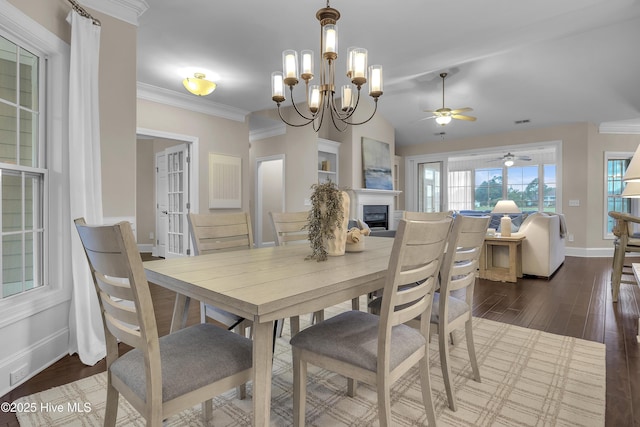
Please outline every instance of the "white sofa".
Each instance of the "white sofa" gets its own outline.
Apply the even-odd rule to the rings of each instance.
[[[566,226],[563,214],[550,214],[538,212],[528,215],[516,233],[512,233],[512,235],[523,235],[526,237],[522,244],[522,270],[523,274],[545,277],[549,277],[563,264],[565,257],[565,244]]]

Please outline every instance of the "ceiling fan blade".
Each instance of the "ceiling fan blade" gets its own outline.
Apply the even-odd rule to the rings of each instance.
[[[518,156],[517,159],[525,161],[531,161],[532,159],[528,156]]]
[[[451,110],[452,115],[453,114],[457,114],[463,112],[473,111],[473,108],[467,107],[463,107],[465,108],[455,109]]]
[[[453,114],[450,116],[454,119],[469,121],[475,121],[477,120],[476,117],[460,115],[456,114]]]

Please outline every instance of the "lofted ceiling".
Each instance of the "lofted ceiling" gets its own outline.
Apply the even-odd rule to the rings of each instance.
[[[497,0],[458,0],[450,2],[423,0],[388,2],[357,0],[333,0],[330,5],[340,11],[338,74],[344,75],[346,47],[357,46],[368,48],[370,64],[382,64],[384,72],[384,95],[380,98],[378,111],[396,128],[396,145],[427,143],[577,122],[589,122],[615,129],[640,130],[640,0],[543,0],[529,1]],[[214,93],[195,102],[230,107],[248,113],[276,107],[271,98],[270,73],[282,68],[281,52],[285,49],[314,49],[317,75],[320,26],[315,12],[326,5],[325,1],[245,0],[218,2],[207,0],[147,0],[149,8],[139,17],[137,80],[146,89],[159,89],[182,98],[189,96],[181,83],[187,68],[202,70],[219,85]],[[442,128],[425,111],[442,107],[442,89],[441,72],[447,72],[445,106],[451,108],[472,107],[476,122],[454,121]],[[249,119],[252,132],[269,125],[262,120]],[[302,88],[296,87],[296,100],[305,98]]]

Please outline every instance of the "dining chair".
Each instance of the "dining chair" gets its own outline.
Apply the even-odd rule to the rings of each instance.
[[[473,338],[472,311],[473,295],[479,264],[479,260],[490,219],[490,216],[474,217],[457,215],[449,239],[441,270],[439,291],[435,293],[433,307],[431,315],[431,323],[437,326],[441,367],[450,410],[457,411],[457,402],[453,389],[449,350],[449,337],[453,337],[453,331],[464,327],[469,356],[474,378],[477,382],[481,381],[475,350]],[[415,327],[419,327],[419,323],[415,319],[408,323]]]
[[[623,278],[623,276],[629,276],[634,277],[631,269],[630,263],[625,264],[625,259],[628,253],[640,253],[640,236],[634,233],[634,224],[640,224],[640,217],[633,216],[627,213],[612,211],[607,214],[616,221],[612,231],[615,236],[614,245],[614,254],[612,266],[611,282],[612,294],[612,302],[618,302],[620,283],[631,284],[636,284],[635,278],[632,280]]]
[[[211,324],[197,324],[159,338],[149,286],[131,226],[127,221],[109,226],[90,226],[81,218],[74,221],[85,250],[100,305],[106,342],[107,395],[104,426],[114,426],[116,422],[119,396],[123,396],[146,420],[148,426],[161,426],[164,419],[201,403],[205,425],[210,421],[212,413],[211,398],[250,380],[252,375],[252,340]],[[120,356],[118,340],[134,348]]]
[[[443,258],[444,248],[451,230],[452,218],[446,218],[439,221],[424,222],[400,220],[387,270],[380,316],[356,310],[345,312],[303,330],[292,338],[294,383],[294,426],[303,426],[305,422],[307,363],[339,373],[349,379],[349,395],[355,395],[355,381],[361,381],[376,387],[378,398],[378,414],[380,427],[391,426],[390,386],[415,365],[419,365],[423,402],[429,426],[435,425],[435,415],[430,384],[428,343],[431,311],[434,293]],[[418,330],[403,323],[419,316],[423,319]],[[417,284],[403,289],[406,284]]]
[[[417,221],[436,221],[448,218],[453,218],[453,211],[435,212],[403,211],[403,219]],[[367,300],[368,311],[379,316],[380,309],[382,290],[378,290],[369,294]]]
[[[240,213],[211,214],[204,214],[188,213],[188,220],[194,247],[194,256],[241,249],[253,248],[253,238],[250,215],[241,211]],[[233,329],[246,336],[246,328],[252,325],[251,321],[215,306],[200,302],[201,322],[205,323],[207,317],[220,323],[229,329]],[[177,303],[186,297],[177,294]]]
[[[269,214],[273,228],[276,246],[283,246],[291,244],[301,244],[308,241],[308,233],[307,228],[309,211],[289,212],[274,212],[270,211]],[[290,327],[292,336],[300,330],[300,325],[299,316],[290,317]],[[311,321],[312,324],[324,320],[324,310],[320,310],[313,313]],[[282,332],[282,323],[279,323],[277,336],[281,336]]]

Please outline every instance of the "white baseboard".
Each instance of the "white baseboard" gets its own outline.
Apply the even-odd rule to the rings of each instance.
[[[587,248],[565,247],[565,256],[584,257],[613,257],[613,247],[605,248]]]
[[[138,244],[138,248],[139,252],[144,253],[153,253],[154,247],[154,245],[152,244]]]
[[[64,328],[49,336],[44,338],[18,353],[4,359],[0,361],[0,395],[4,395],[21,384],[22,384],[54,363],[69,353],[69,328]],[[26,364],[27,375],[15,384],[11,384],[10,379],[11,373]]]

